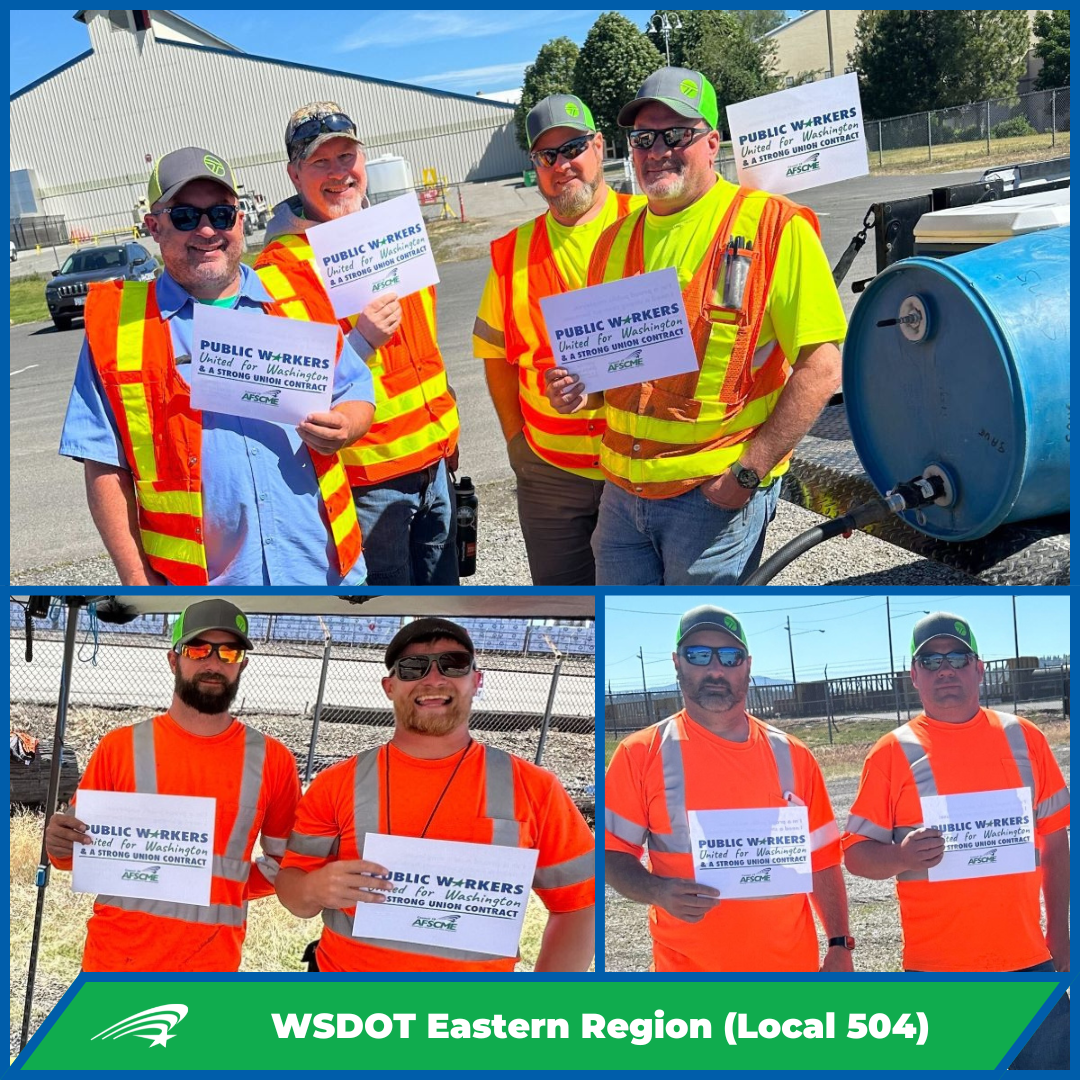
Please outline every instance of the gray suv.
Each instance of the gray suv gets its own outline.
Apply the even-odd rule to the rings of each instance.
[[[82,317],[89,285],[94,282],[122,279],[129,280],[153,280],[160,272],[160,266],[152,254],[139,243],[130,241],[121,244],[78,249],[69,256],[59,271],[54,271],[52,279],[46,283],[45,296],[50,314],[57,329],[70,330],[73,318]]]

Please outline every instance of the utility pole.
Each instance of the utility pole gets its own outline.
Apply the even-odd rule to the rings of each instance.
[[[791,667],[791,672],[793,688],[793,696],[794,694],[794,687],[796,683],[795,664],[794,666],[792,639],[792,634],[790,624],[790,616],[788,616],[786,622],[786,628],[789,640],[789,655]]]
[[[646,716],[649,724],[655,723],[651,702],[647,688],[643,656],[643,649],[639,646],[639,659],[641,663],[644,702],[645,706]]]
[[[1019,655],[1018,630],[1016,608],[1016,598],[1014,593],[1012,596],[1012,608],[1014,635],[1014,651],[1015,657],[1014,661],[1013,684],[1014,714],[1018,712],[1018,691],[1017,686],[1020,674],[1019,669]]]
[[[887,595],[886,604],[888,637],[889,651],[889,662],[890,678],[893,684],[896,714],[896,723],[897,727],[901,726],[900,711],[900,703],[898,681],[896,676],[891,628],[890,599]]]

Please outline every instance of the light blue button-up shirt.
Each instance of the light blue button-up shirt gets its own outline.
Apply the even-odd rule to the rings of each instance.
[[[202,467],[204,534],[210,585],[361,585],[367,580],[363,555],[344,580],[337,574],[333,542],[321,512],[317,478],[308,449],[292,426],[206,411],[202,412]],[[84,339],[61,437],[60,455],[130,469],[114,417]],[[194,299],[165,271],[157,281],[156,294],[161,314],[169,326],[175,357],[191,356]],[[373,381],[368,368],[346,341],[335,371],[332,401],[374,401]],[[257,309],[273,300],[256,274],[243,264],[236,309]]]

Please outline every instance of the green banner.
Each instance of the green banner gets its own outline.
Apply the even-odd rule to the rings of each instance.
[[[844,982],[751,983],[638,981],[617,983],[532,981],[344,983],[292,978],[287,981],[86,983],[31,1054],[25,1069],[239,1071],[352,1069],[377,1070],[572,1070],[812,1069],[847,1070],[994,1069],[1056,986],[1050,982]]]

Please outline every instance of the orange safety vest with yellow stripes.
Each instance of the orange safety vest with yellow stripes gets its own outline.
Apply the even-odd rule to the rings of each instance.
[[[190,407],[190,389],[176,370],[170,330],[159,314],[154,282],[114,281],[90,285],[85,312],[85,326],[91,356],[116,422],[134,482],[142,546],[152,567],[174,585],[208,585],[202,500],[202,413]],[[335,546],[338,571],[343,578],[355,564],[361,552],[360,528],[340,453],[326,456],[308,447],[318,483],[324,517]],[[325,298],[312,304],[279,275],[260,273],[261,280],[274,300],[262,306],[267,314],[325,322],[329,305]]]
[[[545,213],[491,243],[492,266],[499,281],[502,296],[506,360],[519,368],[519,401],[525,423],[524,435],[531,448],[543,461],[589,479],[603,480],[599,465],[600,448],[605,426],[604,409],[581,411],[569,417],[554,411],[545,391],[544,372],[556,365],[539,303],[542,298],[571,291],[552,254]],[[630,213],[631,194],[615,194],[618,220]]]
[[[350,484],[359,488],[414,473],[450,456],[456,448],[460,423],[455,399],[449,389],[444,363],[436,341],[436,295],[433,286],[401,299],[403,313],[401,325],[386,344],[374,351],[367,361],[373,377],[375,397],[375,419],[367,434],[342,452]],[[304,234],[278,236],[263,249],[255,263],[257,269],[273,265],[281,271],[305,298],[314,287],[323,303],[328,303],[324,287],[314,271],[314,254]],[[332,311],[328,321],[337,321],[346,335],[356,327],[357,315],[337,320]],[[295,272],[310,268],[312,280]]]
[[[793,217],[802,217],[821,235],[815,213],[780,196],[739,187],[722,221],[707,255],[682,293],[698,363],[696,371],[605,391],[607,427],[599,459],[606,478],[634,495],[656,499],[674,497],[722,473],[737,461],[746,443],[771,413],[790,374],[790,366],[778,341],[760,357],[756,353],[783,230]],[[642,207],[606,230],[594,250],[587,279],[589,286],[645,273],[643,236],[646,209]],[[737,235],[754,242],[742,308],[737,311],[722,308],[717,293],[722,287],[722,259],[729,240]],[[786,462],[772,472],[775,477],[786,468]]]

